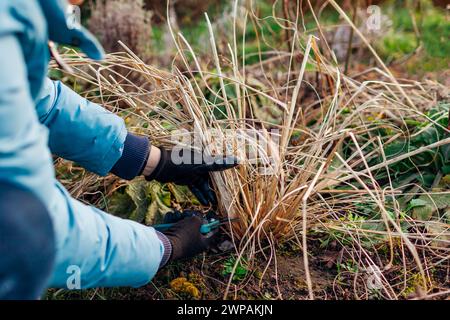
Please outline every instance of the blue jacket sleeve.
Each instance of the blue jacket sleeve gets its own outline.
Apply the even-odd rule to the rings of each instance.
[[[60,82],[51,80],[47,78],[41,91],[36,108],[40,122],[49,128],[49,145],[51,152],[66,159],[74,161],[89,170],[100,175],[104,175],[111,171],[115,174],[125,179],[131,179],[140,174],[146,162],[149,151],[149,142],[147,138],[134,135],[127,132],[123,119],[100,106],[85,99]]]
[[[154,229],[129,220],[118,218],[93,207],[85,205],[71,197],[59,182],[54,182],[55,198],[52,204],[53,222],[56,228],[57,248],[57,260],[50,286],[54,287],[75,289],[77,281],[73,281],[72,276],[79,276],[80,288],[128,286],[139,287],[150,281],[156,273],[164,256],[164,246],[157,233]]]
[[[112,216],[102,211],[83,204],[72,198],[63,187],[55,179],[51,155],[48,145],[49,131],[55,128],[50,125],[50,130],[39,122],[29,88],[25,54],[18,37],[13,33],[0,33],[0,179],[20,186],[34,193],[43,201],[51,215],[56,241],[56,260],[50,285],[65,288],[74,270],[79,270],[81,288],[105,286],[139,286],[148,282],[154,275],[158,268],[164,253],[164,246],[154,229]],[[104,127],[104,134],[111,138],[107,147],[99,146],[102,151],[95,154],[107,159],[118,157],[125,135],[123,124],[111,115],[100,110],[114,125]],[[54,147],[76,158],[75,147],[78,152],[82,152],[81,145],[65,139],[65,143],[74,148],[69,148],[54,141]],[[77,119],[83,111],[81,107],[68,113],[57,111],[69,119]],[[44,120],[48,122],[55,121],[55,114],[50,112]],[[95,169],[101,172],[107,171],[108,166],[92,165]],[[91,143],[95,144],[98,138],[91,136]],[[67,138],[67,133],[62,133],[62,127],[57,130]],[[86,158],[94,157],[87,152]]]

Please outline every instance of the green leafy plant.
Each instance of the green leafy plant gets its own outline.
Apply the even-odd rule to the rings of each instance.
[[[166,213],[172,211],[173,201],[179,206],[199,205],[198,201],[189,189],[185,186],[180,186],[173,184],[164,184],[154,181],[148,182],[141,178],[132,180],[125,188],[116,192],[109,198],[108,205],[109,212],[113,213],[124,218],[131,219],[138,222],[143,222],[147,225],[157,224],[162,222]]]
[[[394,186],[402,184],[405,179],[410,182],[415,181],[419,183],[425,188],[430,188],[436,176],[439,172],[446,174],[450,169],[450,145],[440,147],[426,151],[389,165],[390,172],[393,180],[397,181]],[[448,115],[450,104],[441,103],[429,111],[427,115],[430,120],[417,123],[407,129],[410,133],[408,137],[396,139],[391,143],[384,146],[384,153],[387,160],[392,159],[437,142],[445,138],[447,134],[445,130],[448,124]],[[382,155],[369,161],[369,165],[375,165],[384,161]],[[384,168],[377,177],[380,180],[387,177]]]
[[[249,271],[248,270],[245,259],[241,259],[238,263],[236,267],[235,271],[233,275],[233,281],[239,281],[244,280],[247,275]],[[236,263],[236,258],[234,257],[229,257],[225,262],[223,266],[222,276],[228,276],[232,274],[233,272],[234,267]]]
[[[431,219],[434,213],[436,213],[440,210],[446,209],[450,207],[450,193],[433,193],[431,194],[424,194],[417,198],[412,200],[409,205],[409,208],[412,212],[412,217],[420,220],[427,221]]]

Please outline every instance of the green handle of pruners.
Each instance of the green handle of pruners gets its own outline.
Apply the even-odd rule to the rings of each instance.
[[[175,224],[173,223],[168,223],[164,224],[161,224],[153,225],[153,228],[159,231],[163,231],[168,229],[172,227]]]
[[[220,224],[221,222],[219,220],[215,220],[215,221],[201,225],[200,229],[200,233],[205,234],[206,234],[212,231],[212,229],[213,229],[217,228]]]
[[[217,220],[210,223],[208,223],[201,225],[200,229],[200,233],[205,234],[209,233],[210,232],[220,224],[220,222],[221,221]],[[168,223],[166,224],[160,224],[152,226],[157,230],[160,231],[162,231],[166,230],[170,228],[175,224],[173,223]]]
[[[219,220],[214,220],[214,221],[207,223],[201,225],[200,229],[200,233],[205,234],[209,233],[210,232],[214,229],[218,227],[219,225],[223,223],[223,221]],[[170,228],[175,224],[173,223],[169,223],[165,224],[160,224],[152,226],[157,230],[160,231],[166,230]],[[234,220],[236,219],[231,219]]]

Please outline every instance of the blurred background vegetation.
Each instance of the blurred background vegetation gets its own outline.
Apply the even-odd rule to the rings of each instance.
[[[204,49],[208,42],[207,27],[203,12],[207,12],[214,25],[217,38],[223,39],[222,44],[224,51],[229,40],[227,32],[231,31],[230,19],[234,1],[202,0],[174,0],[167,6],[165,1],[143,0],[89,0],[82,5],[82,20],[98,37],[108,52],[121,51],[118,40],[123,42],[146,62],[168,67],[172,61],[175,51],[173,41],[167,27],[168,16],[173,29],[181,32],[196,50]],[[448,72],[450,61],[450,12],[446,7],[450,2],[445,0],[391,0],[385,1],[367,0],[351,1],[346,0],[338,2],[371,42],[388,65],[396,71],[418,79],[429,77],[445,82],[450,78]],[[276,1],[272,0],[256,1],[240,1],[241,5],[249,7],[260,17],[265,17],[259,20],[238,21],[241,25],[247,23],[245,31],[247,64],[258,62],[258,50],[269,51],[273,48],[288,47],[287,35],[280,24],[280,19],[287,16],[292,19],[295,15],[294,9],[295,1]],[[350,31],[333,7],[323,1],[312,1],[315,12],[332,47],[340,60],[345,60],[350,36]],[[358,38],[353,35],[351,67],[358,69],[358,64],[372,64]],[[377,32],[371,32],[365,27],[368,17],[367,9],[369,5],[379,5],[381,9],[381,29]],[[299,23],[305,33],[317,33],[316,26],[307,1],[301,1],[304,18]],[[257,42],[260,37],[266,41]]]

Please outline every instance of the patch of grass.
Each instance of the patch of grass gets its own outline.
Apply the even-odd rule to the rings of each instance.
[[[424,51],[420,58],[407,65],[406,69],[410,74],[437,71],[448,69],[450,64],[450,35],[450,21],[443,10],[433,7],[429,1],[425,1],[421,11],[413,12],[419,33],[419,39],[416,34],[414,28],[413,18],[410,11],[405,7],[393,8],[392,4],[384,7],[384,11],[389,13],[389,17],[392,22],[392,30],[376,42],[376,47],[385,61],[390,61],[400,59],[409,54],[413,53],[420,43],[423,47]]]
[[[396,60],[401,58],[408,54],[413,53],[418,46],[417,39],[413,33],[400,33],[393,31],[387,35],[378,43],[378,47],[383,54],[385,60],[388,61]]]

